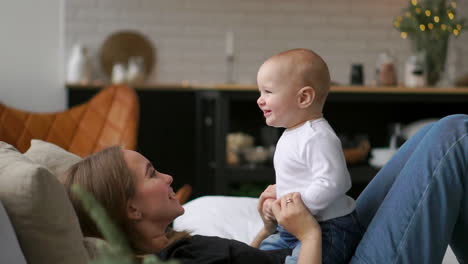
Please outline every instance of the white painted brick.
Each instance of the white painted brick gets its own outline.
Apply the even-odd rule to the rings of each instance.
[[[96,6],[97,4],[97,0],[66,0],[65,3],[65,7],[66,9],[75,8],[92,8]]]
[[[317,14],[311,14],[306,12],[302,12],[297,15],[292,15],[288,21],[288,24],[297,25],[306,27],[310,25],[314,26],[321,25],[328,25],[330,16],[323,15]]]
[[[244,23],[247,25],[267,25],[271,27],[274,26],[282,25],[286,25],[288,23],[289,17],[289,16],[282,12],[268,12],[261,10],[263,11],[255,12],[251,12],[247,13],[244,15],[245,19]]]
[[[345,16],[340,16],[334,15],[336,16],[330,16],[326,17],[326,21],[325,21],[327,26],[331,27],[342,28],[340,27],[352,28],[365,27],[369,25],[369,17],[363,16],[357,16],[353,17]]]
[[[311,27],[305,30],[305,32],[307,39],[313,40],[334,41],[342,41],[346,39],[346,34],[350,31],[344,28],[324,27]]]
[[[97,6],[100,7],[109,8],[113,8],[118,7],[124,9],[133,8],[137,8],[141,6],[141,0],[96,0],[97,2]]]
[[[284,26],[277,26],[279,27],[275,27],[267,28],[265,30],[265,38],[271,40],[281,40],[285,39],[298,38],[310,33],[304,28],[292,28]]]
[[[409,40],[402,40],[399,36],[399,32],[392,27],[392,21],[409,2],[405,0],[299,0],[290,1],[280,0],[131,0],[67,0],[65,7],[65,44],[67,56],[72,45],[78,41],[87,42],[97,55],[98,48],[109,34],[118,30],[129,29],[142,31],[156,45],[158,60],[158,67],[151,78],[155,80],[175,81],[188,80],[203,82],[220,82],[225,80],[225,35],[227,31],[233,31],[235,36],[235,80],[239,82],[254,83],[257,68],[267,57],[290,48],[301,47],[310,48],[322,55],[332,69],[334,79],[348,83],[350,64],[359,61],[364,63],[366,75],[372,73],[377,54],[386,49],[395,54],[401,72],[403,63],[410,53]],[[457,65],[457,75],[468,71],[468,33],[464,32],[453,44],[458,56],[451,55],[452,59]],[[459,1],[460,14],[468,14],[468,1]],[[371,75],[366,77],[366,82],[372,81]]]
[[[156,25],[164,22],[166,16],[164,12],[160,10],[126,10],[119,12],[120,17],[119,18],[119,19],[124,20],[128,20],[137,21],[148,24],[149,25]]]
[[[387,39],[387,35],[392,35],[393,31],[395,31],[394,29],[386,27],[387,28],[382,28],[380,29],[376,28],[370,29],[372,28],[365,28],[359,27],[361,28],[353,28],[353,30],[349,30],[345,33],[346,39],[353,40],[368,40],[366,39],[375,40],[380,40]]]
[[[155,8],[167,10],[175,10],[185,8],[186,4],[184,0],[140,0],[140,4],[142,8],[147,9]],[[194,1],[197,2],[199,1]]]
[[[95,21],[119,21],[121,10],[117,8],[97,8],[85,9],[81,8],[83,9],[78,10],[76,14],[76,21],[88,21],[86,22]]]

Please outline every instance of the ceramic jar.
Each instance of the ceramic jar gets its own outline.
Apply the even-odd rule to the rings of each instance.
[[[83,83],[85,84],[91,82],[92,74],[91,63],[87,53],[87,49],[80,43],[78,43],[73,46],[67,66],[67,70],[66,81],[69,83]]]

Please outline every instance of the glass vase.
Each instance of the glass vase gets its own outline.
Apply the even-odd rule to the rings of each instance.
[[[425,68],[426,78],[426,82],[428,86],[435,86],[441,78],[444,72],[447,56],[448,40],[448,36],[436,40],[430,39],[413,38],[413,47],[414,53],[422,53],[424,57]]]

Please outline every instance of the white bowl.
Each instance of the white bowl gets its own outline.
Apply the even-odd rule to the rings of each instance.
[[[383,167],[392,157],[397,151],[397,149],[391,148],[373,148],[371,151],[371,158],[369,161],[370,165],[374,167],[379,168]]]

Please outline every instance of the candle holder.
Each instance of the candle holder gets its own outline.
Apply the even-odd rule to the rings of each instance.
[[[234,55],[231,54],[226,56],[226,83],[231,84],[235,83],[234,82]]]

